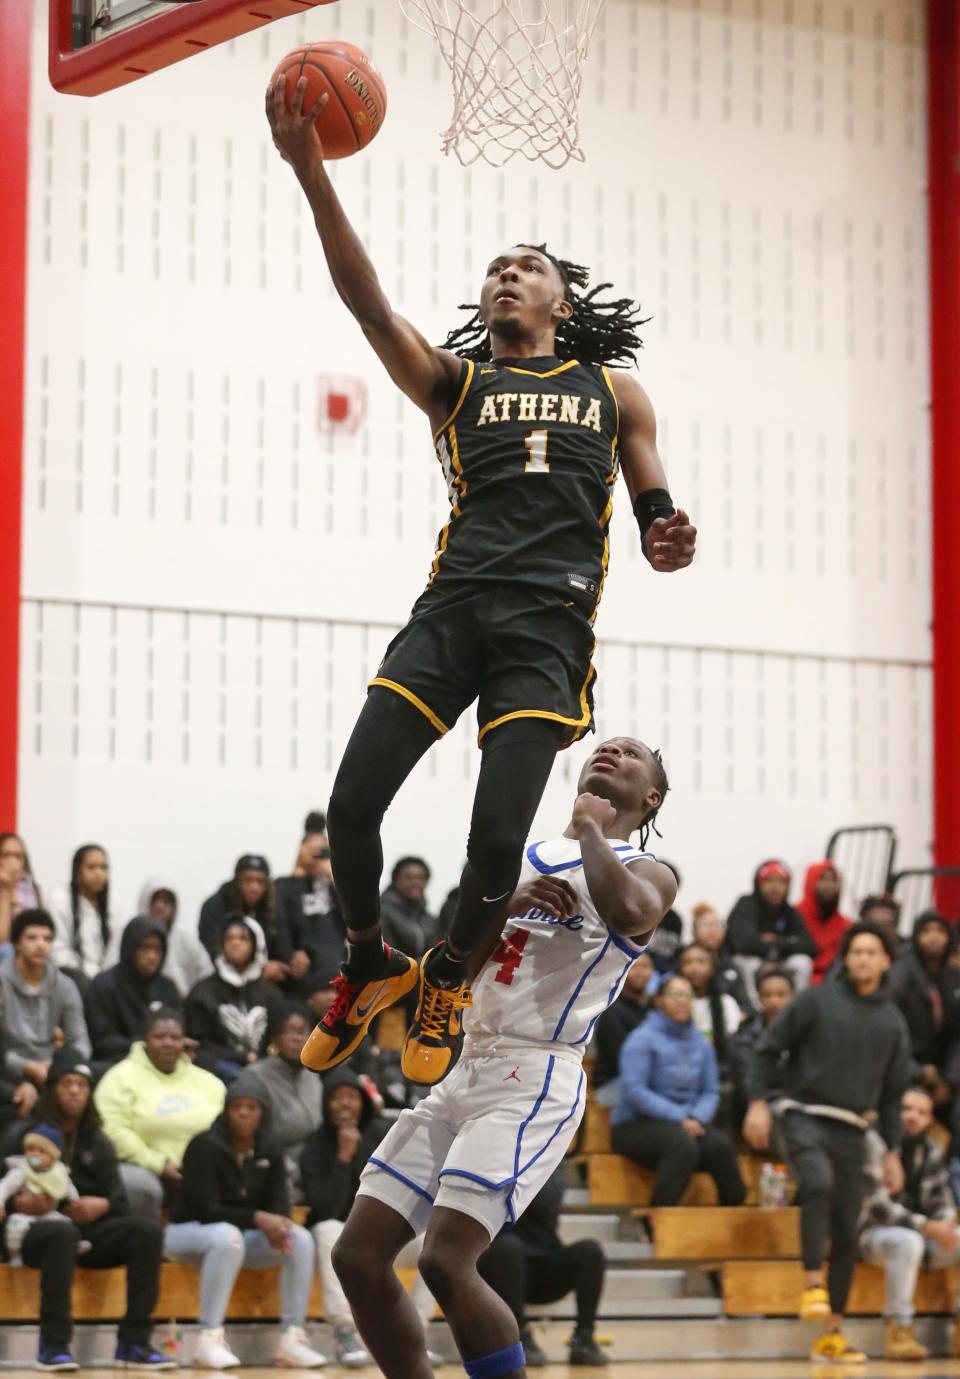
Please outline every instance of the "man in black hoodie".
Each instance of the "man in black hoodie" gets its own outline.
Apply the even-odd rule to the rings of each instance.
[[[145,917],[136,917],[127,924],[123,932],[118,963],[93,979],[84,995],[85,1016],[92,1047],[91,1067],[95,1082],[112,1066],[127,1056],[133,1042],[143,1037],[146,1018],[151,1010],[165,1007],[180,1011],[182,1004],[178,989],[162,972],[167,946],[167,930],[161,922]]]
[[[373,1364],[357,1333],[351,1310],[332,1263],[332,1253],[356,1197],[362,1171],[390,1128],[390,1123],[381,1118],[367,1079],[360,1080],[348,1067],[341,1066],[324,1077],[322,1124],[306,1143],[300,1161],[302,1192],[310,1210],[307,1225],[315,1238],[326,1320],[334,1327],[335,1361],[350,1368]],[[418,1272],[411,1297],[425,1328],[437,1308],[434,1300]],[[421,1243],[414,1240],[396,1260],[400,1267],[416,1267]]]
[[[912,1062],[911,1079],[923,1085],[941,1114],[945,1112],[960,1078],[958,1063],[958,1044],[960,1040],[960,969],[953,964],[956,936],[953,927],[936,910],[927,910],[916,918],[910,944],[904,946],[891,970],[888,984],[890,997],[904,1015],[910,1034]]]
[[[768,1145],[773,1119],[768,1098],[778,1078],[785,1092],[776,1106],[801,1209],[801,1243],[807,1282],[798,1304],[801,1320],[823,1319],[826,1327],[813,1346],[812,1359],[843,1364],[865,1361],[840,1331],[856,1261],[858,1219],[864,1190],[865,1134],[873,1118],[886,1147],[884,1182],[892,1194],[902,1188],[900,1100],[909,1078],[909,1036],[902,1016],[883,990],[892,952],[883,931],[864,925],[848,929],[841,948],[842,971],[835,978],[804,992],[786,1007],[761,1037],[754,1058],[750,1102],[743,1133],[754,1149]],[[829,1236],[830,1249],[829,1294],[823,1280]]]
[[[738,898],[728,918],[727,929],[729,947],[742,974],[750,1002],[757,1006],[755,975],[763,963],[774,963],[790,971],[796,991],[801,992],[809,985],[816,953],[816,947],[800,914],[787,900],[790,882],[790,871],[782,861],[771,859],[761,864],[754,876],[753,893]]]

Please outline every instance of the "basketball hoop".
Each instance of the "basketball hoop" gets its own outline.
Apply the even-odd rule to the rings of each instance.
[[[583,65],[591,37],[606,0],[398,0],[407,20],[434,36],[452,76],[455,107],[450,125],[441,138],[444,153],[454,152],[464,166],[481,159],[498,168],[518,153],[556,168],[584,157],[579,145],[579,105]]]

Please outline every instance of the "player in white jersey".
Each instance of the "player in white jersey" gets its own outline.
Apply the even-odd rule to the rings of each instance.
[[[503,1226],[519,1216],[563,1158],[583,1113],[587,1086],[581,1062],[598,1016],[618,997],[629,968],[676,897],[674,873],[629,840],[639,829],[644,840],[669,786],[659,754],[630,737],[606,740],[591,754],[581,773],[571,821],[561,837],[528,846],[518,889],[486,950],[488,956],[465,1006],[463,1053],[455,1068],[416,1108],[405,1110],[366,1166],[353,1208],[334,1254],[334,1263],[367,1346],[388,1379],[428,1379],[431,1374],[420,1320],[394,1274],[392,1261],[412,1237],[426,1231],[419,1269],[443,1310],[471,1379],[516,1379],[526,1371],[514,1315],[476,1271],[476,1260]]]

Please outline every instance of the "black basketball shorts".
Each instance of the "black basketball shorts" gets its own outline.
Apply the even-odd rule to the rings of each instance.
[[[393,639],[371,684],[396,691],[419,709],[442,736],[475,699],[480,741],[501,723],[525,717],[543,718],[565,726],[562,746],[568,746],[593,729],[594,632],[588,617],[575,604],[549,592],[518,585],[498,585],[475,592],[443,592],[435,587],[419,599],[407,624]]]

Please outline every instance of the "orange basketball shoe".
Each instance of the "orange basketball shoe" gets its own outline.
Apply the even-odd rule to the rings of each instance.
[[[420,990],[416,1015],[404,1041],[401,1064],[404,1077],[419,1084],[432,1085],[442,1080],[452,1064],[461,1032],[461,1011],[472,1005],[472,996],[464,981],[454,988],[434,986],[426,976],[426,969],[435,948],[428,951],[421,960],[419,967]]]
[[[334,1002],[307,1040],[301,1053],[301,1064],[314,1071],[322,1072],[334,1067],[351,1056],[363,1041],[374,1018],[382,1011],[406,996],[418,982],[418,963],[399,951],[384,945],[388,961],[386,973],[368,981],[353,983],[343,973],[332,980],[337,994]]]

